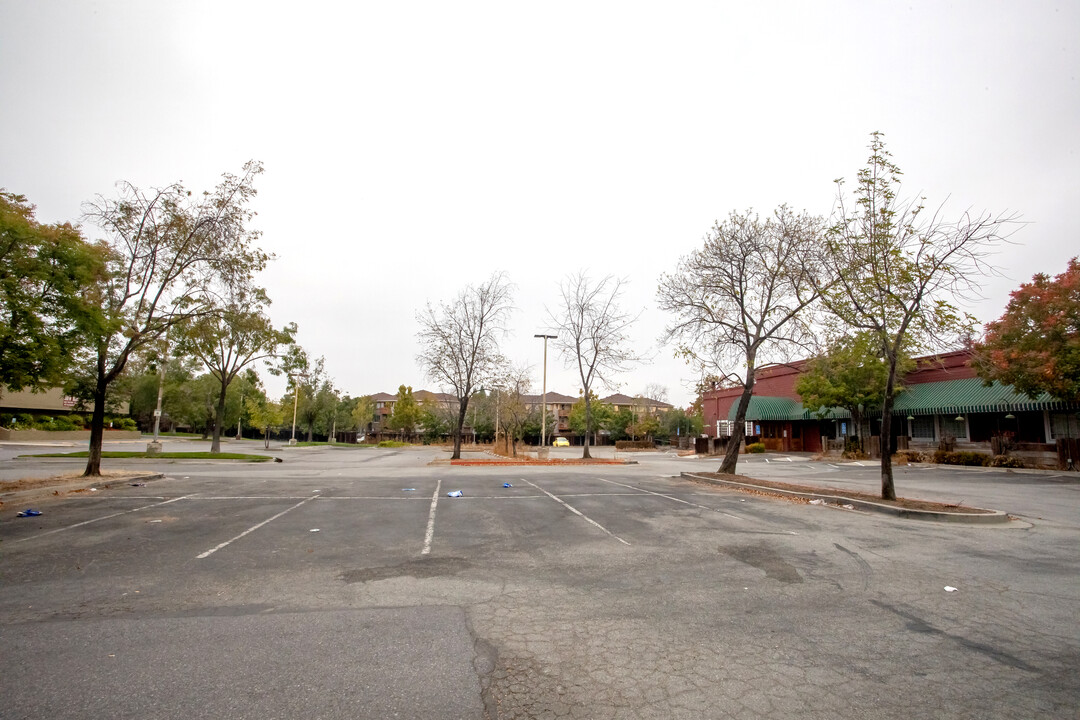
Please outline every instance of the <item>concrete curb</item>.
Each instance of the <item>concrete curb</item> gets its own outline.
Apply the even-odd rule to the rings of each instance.
[[[984,513],[949,512],[901,508],[889,505],[824,493],[806,493],[707,477],[693,473],[683,472],[681,476],[709,484],[726,487],[751,489],[761,492],[808,499],[819,499],[849,504],[858,509],[890,515],[902,518],[944,522],[976,524],[1000,524],[1009,522],[1009,517],[1007,513],[995,510]]]
[[[148,473],[120,479],[104,477],[93,479],[87,479],[55,485],[42,486],[25,490],[16,490],[0,493],[0,503],[6,504],[20,504],[28,501],[50,499],[58,499],[73,491],[84,490],[94,487],[101,489],[106,485],[125,485],[135,482],[142,482],[162,479],[166,477],[164,473]]]

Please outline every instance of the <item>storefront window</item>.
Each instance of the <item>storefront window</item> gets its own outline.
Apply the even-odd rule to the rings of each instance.
[[[915,439],[934,441],[935,437],[935,429],[933,416],[916,416],[913,420],[909,421],[911,428],[911,437]]]
[[[966,419],[962,418],[958,420],[954,417],[943,417],[943,428],[945,435],[962,440],[967,439],[967,428]]]

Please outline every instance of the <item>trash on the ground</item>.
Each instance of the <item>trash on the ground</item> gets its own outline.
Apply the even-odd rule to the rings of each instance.
[[[745,499],[740,499],[740,502],[745,502]]]
[[[844,504],[842,507],[846,509],[853,510],[855,509],[854,505],[852,504]]]
[[[824,505],[826,502],[822,499],[812,499],[809,504],[816,505]]]
[[[448,492],[447,496],[453,498],[462,497],[463,495],[462,491],[458,490]]]
[[[953,592],[957,591],[957,588],[950,586],[945,586],[944,589],[947,592]]]
[[[160,523],[164,522],[160,519],[156,519],[152,520],[149,520],[148,523]]]
[[[276,463],[282,463],[283,461],[282,459],[278,457],[274,457],[273,460]]]
[[[17,517],[35,517],[44,514],[40,511],[35,509],[27,509],[18,513],[17,512]]]
[[[513,487],[511,483],[507,482],[504,482],[502,486],[504,488],[511,488]]]
[[[98,490],[98,488],[93,488],[93,487],[89,489],[91,490],[89,491],[93,492],[97,492]]]
[[[135,487],[145,487],[147,483],[141,482],[137,482],[135,483],[130,483],[130,486]]]
[[[402,491],[405,492],[413,492],[417,489],[415,488],[402,488]]]
[[[316,532],[320,532],[320,529],[318,528],[314,528],[309,531],[309,532],[316,533]]]

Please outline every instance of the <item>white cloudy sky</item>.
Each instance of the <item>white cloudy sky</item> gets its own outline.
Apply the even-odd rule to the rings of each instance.
[[[415,312],[425,301],[449,298],[465,285],[504,269],[517,287],[510,357],[536,365],[537,388],[546,307],[555,307],[560,279],[579,269],[629,278],[626,307],[645,310],[634,332],[637,349],[656,360],[622,378],[621,391],[634,394],[653,381],[669,386],[673,402],[687,402],[692,372],[656,342],[666,321],[654,302],[657,277],[693,249],[716,218],[751,207],[767,213],[780,203],[828,215],[837,177],[852,178],[865,161],[869,132],[880,129],[906,178],[905,193],[944,202],[954,215],[968,208],[1019,212],[1027,223],[997,258],[1003,277],[986,281],[983,301],[967,305],[984,321],[1001,315],[1010,290],[1036,272],[1058,273],[1080,249],[1073,223],[1080,193],[1080,50],[1080,4],[1073,2],[400,2],[152,2],[148,0],[0,0],[0,186],[29,196],[43,221],[78,220],[81,203],[124,179],[146,187],[182,180],[193,189],[205,189],[252,158],[265,162],[257,203],[264,246],[279,257],[264,277],[276,322],[298,321],[302,345],[326,362],[339,387],[353,395],[429,385],[415,365]],[[548,388],[576,395],[577,378],[552,359]]]

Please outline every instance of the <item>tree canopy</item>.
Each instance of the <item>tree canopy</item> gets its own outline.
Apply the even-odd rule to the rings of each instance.
[[[822,300],[836,321],[834,332],[859,331],[869,333],[878,355],[884,358],[888,370],[882,407],[881,497],[895,500],[891,457],[891,410],[903,352],[936,349],[967,329],[966,319],[951,302],[957,295],[977,293],[979,279],[991,270],[986,258],[992,246],[1004,238],[1016,216],[964,213],[956,223],[944,220],[939,212],[926,214],[923,197],[905,201],[900,198],[900,170],[885,147],[882,133],[872,133],[870,151],[866,167],[860,170],[852,198],[844,192],[842,179],[837,181],[838,193],[834,216],[824,244],[829,285],[823,288]]]
[[[1067,402],[1080,402],[1080,259],[1072,258],[1065,271],[1052,278],[1040,273],[1011,293],[1011,298],[1003,315],[997,320],[986,324],[984,339],[975,345],[974,367],[984,380],[1003,382],[1034,398],[1043,393]]]
[[[765,362],[788,359],[791,352],[805,348],[813,336],[809,314],[824,285],[819,255],[822,221],[805,213],[797,214],[784,205],[763,221],[755,212],[732,213],[724,223],[716,223],[700,248],[681,261],[675,274],[661,276],[658,292],[659,307],[674,314],[674,321],[666,327],[665,341],[674,345],[677,353],[696,365],[703,374],[710,373],[742,386],[743,392],[738,402],[734,435],[730,440],[719,472],[734,474],[744,433],[744,423],[759,366]]]
[[[0,385],[11,390],[37,390],[61,384],[74,358],[101,317],[96,308],[88,302],[84,290],[99,278],[104,269],[104,248],[86,243],[77,228],[68,223],[42,224],[35,219],[35,207],[23,196],[0,190]]]

